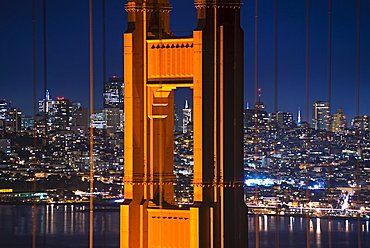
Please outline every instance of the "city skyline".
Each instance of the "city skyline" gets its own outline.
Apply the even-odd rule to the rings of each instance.
[[[325,49],[315,44],[310,61],[310,75],[304,74],[306,56],[300,53],[308,43],[299,41],[308,29],[292,14],[303,13],[305,4],[281,5],[284,15],[281,21],[290,25],[289,31],[283,31],[279,67],[279,105],[274,107],[271,86],[275,75],[269,66],[274,61],[273,38],[269,39],[266,26],[260,30],[258,83],[254,77],[255,62],[253,26],[255,15],[266,21],[264,15],[276,1],[264,2],[261,6],[262,14],[254,13],[254,6],[245,3],[244,23],[249,23],[244,36],[240,23],[240,0],[196,0],[198,28],[189,36],[172,36],[169,24],[168,0],[129,0],[126,6],[129,29],[124,34],[124,76],[109,70],[123,66],[107,54],[107,71],[102,70],[103,58],[95,58],[95,104],[88,115],[85,93],[89,90],[83,69],[87,65],[82,51],[89,46],[76,36],[65,36],[70,27],[64,24],[76,16],[75,26],[82,24],[83,11],[71,14],[63,12],[64,3],[48,2],[57,12],[48,15],[55,21],[63,20],[63,24],[52,31],[61,35],[47,46],[60,45],[54,52],[48,51],[48,85],[44,79],[43,65],[38,62],[38,90],[24,95],[21,103],[32,106],[26,98],[32,96],[38,111],[31,127],[31,118],[21,118],[17,108],[4,108],[8,102],[0,101],[0,135],[0,204],[32,204],[32,211],[22,215],[32,217],[32,221],[26,221],[32,231],[32,246],[63,243],[56,241],[47,220],[63,223],[66,231],[69,222],[90,230],[85,240],[78,241],[92,247],[98,245],[101,230],[105,239],[105,228],[100,228],[95,213],[110,205],[120,223],[113,228],[120,231],[114,236],[121,248],[144,247],[272,247],[264,242],[273,236],[265,232],[268,225],[275,230],[274,246],[339,246],[337,236],[345,236],[345,242],[351,246],[369,243],[370,205],[370,120],[368,116],[357,118],[357,128],[346,129],[348,107],[355,102],[350,95],[356,84],[347,83],[353,68],[349,65],[352,46],[341,50],[339,59],[335,60],[333,47],[333,64],[347,66],[332,74],[343,72],[342,83],[332,80],[333,102],[331,114],[326,98]],[[11,89],[9,95],[21,93],[29,81],[20,79],[28,67],[18,67],[20,84],[2,84],[4,91]],[[174,88],[193,88],[193,104],[189,96],[190,92],[176,91],[189,100],[176,106]],[[69,204],[78,212],[77,204],[82,206],[85,218],[73,217],[67,213]],[[299,109],[311,109],[312,114],[304,113],[298,117],[299,123],[294,123],[292,114]],[[347,224],[343,235],[335,229],[337,217]],[[56,209],[64,204],[64,221],[57,220]],[[302,91],[308,76],[310,81],[310,98]],[[9,60],[0,76],[9,74],[13,60]],[[25,236],[24,230],[12,227],[13,216],[5,230],[22,230],[20,235]],[[177,110],[183,113],[183,127],[179,129]],[[107,48],[115,57],[120,49],[108,44]],[[312,1],[313,16],[319,12],[318,1]],[[81,237],[80,232],[72,227],[70,237]],[[85,10],[85,5],[70,3],[69,12],[78,6]],[[351,37],[351,31],[343,27],[341,35]],[[302,229],[293,231],[293,222],[299,222]],[[285,221],[289,221],[289,230],[280,228]],[[36,204],[45,204],[40,215]],[[357,228],[350,233],[348,228],[353,222]],[[72,77],[71,69],[81,73]],[[248,101],[255,110],[245,108]],[[93,7],[98,11],[103,0]],[[367,106],[366,97],[361,104],[362,108]],[[338,98],[342,100],[336,106],[333,100]],[[185,6],[180,13],[190,13]],[[67,45],[74,37],[73,48]],[[13,246],[19,241],[15,239],[9,242]],[[173,9],[181,8],[178,0]],[[38,58],[45,56],[40,48]],[[59,77],[52,76],[49,72],[59,73]],[[191,21],[190,14],[182,19]],[[101,71],[105,76],[97,80]],[[308,105],[301,108],[301,100]],[[344,108],[333,115],[336,108]],[[339,98],[342,91],[347,96]],[[243,103],[244,83],[246,89]],[[348,7],[348,13],[355,13]],[[125,86],[121,80],[125,76]]]
[[[198,0],[194,1],[160,0],[93,1],[62,1],[32,0],[32,12],[37,11],[37,90],[34,82],[32,44],[28,40],[34,34],[35,18],[30,24],[29,7],[25,0],[0,1],[0,29],[9,35],[0,42],[0,63],[5,64],[0,72],[1,94],[14,97],[12,109],[5,100],[0,102],[0,220],[7,222],[1,247],[16,245],[20,241],[37,246],[59,245],[78,237],[74,245],[93,247],[113,240],[121,248],[142,247],[262,247],[361,246],[370,242],[370,116],[355,117],[354,128],[344,128],[358,108],[356,93],[361,92],[361,115],[368,113],[366,87],[369,45],[361,53],[361,85],[359,90],[356,42],[357,2],[343,0],[333,5],[332,62],[327,57],[326,23],[328,2],[313,1],[279,1],[279,58],[276,57],[274,27],[276,0],[264,0],[257,9],[259,0],[244,2],[244,12],[240,12],[241,0]],[[107,61],[102,50],[101,22],[107,22]],[[42,17],[48,15],[47,47],[42,31]],[[95,95],[88,115],[88,95],[94,81]],[[311,8],[310,29],[305,25],[307,5]],[[34,107],[34,121],[30,116],[24,119],[16,106],[28,114]],[[330,64],[332,69],[331,96],[327,91]],[[116,212],[116,216],[99,217],[99,211]],[[174,9],[171,29],[168,9],[171,1]],[[94,13],[94,47],[89,46],[92,40],[92,8]],[[278,65],[278,99],[274,98],[276,91],[276,65]],[[310,65],[306,63],[310,36]],[[91,58],[93,47],[95,66],[93,72]],[[59,222],[58,213],[62,210],[65,216]],[[367,44],[369,33],[365,32],[363,43]],[[108,9],[102,16],[101,3]],[[12,204],[12,209],[3,208],[3,204]],[[197,16],[190,10],[195,3]],[[116,224],[108,222],[112,218],[120,221]],[[366,30],[369,16],[361,29]],[[89,232],[83,235],[78,226]],[[13,225],[9,219],[24,227]],[[29,236],[21,239],[19,233]],[[60,236],[67,241],[58,242]],[[274,231],[267,233],[268,226]]]
[[[84,106],[88,106],[88,9],[87,2],[64,1],[58,3],[47,1],[47,74],[48,88],[52,94],[52,98],[63,96],[74,101],[81,101]],[[0,32],[4,38],[1,42],[1,59],[0,82],[2,87],[0,98],[11,101],[13,106],[20,108],[26,114],[32,114],[32,8],[30,1],[12,1],[0,0]],[[302,110],[302,120],[305,120],[305,18],[306,2],[292,3],[279,0],[278,85],[278,110],[292,113],[296,119],[298,107]],[[346,0],[339,3],[333,3],[332,26],[332,96],[331,115],[340,107],[350,120],[355,116],[356,42],[357,2]],[[327,2],[310,0],[310,4],[309,61],[309,105],[315,101],[327,101]],[[274,16],[275,0],[259,2],[259,86],[262,90],[261,101],[265,102],[268,113],[274,111]],[[107,73],[106,82],[110,76],[123,76],[122,47],[122,36],[127,27],[125,21],[127,13],[124,9],[125,1],[106,1]],[[254,101],[254,22],[255,1],[243,1],[241,24],[245,34],[245,87],[244,102],[253,105]],[[370,22],[367,14],[370,9],[370,3],[362,1],[361,8],[360,115],[370,114],[370,104],[366,100],[366,96],[370,91],[369,79],[370,51],[370,34],[366,31]],[[102,96],[103,80],[102,76],[101,13],[101,2],[94,3],[94,65],[95,109],[102,108]],[[173,1],[171,16],[171,30],[177,35],[189,35],[196,26],[196,12],[193,1]],[[41,1],[36,1],[37,49],[37,99],[42,99],[44,93],[43,86],[43,34],[42,5]],[[17,89],[13,90],[16,83]]]

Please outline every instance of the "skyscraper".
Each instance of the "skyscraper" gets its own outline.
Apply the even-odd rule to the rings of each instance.
[[[0,101],[0,119],[4,120],[6,119],[6,115],[11,106],[11,103],[5,100],[1,100],[3,101]]]
[[[192,116],[191,108],[189,108],[187,99],[185,103],[184,109],[182,109],[183,115],[183,123],[182,127],[183,133],[187,133],[192,130],[191,126]]]
[[[55,109],[54,108],[55,102],[56,101],[50,98],[50,94],[49,90],[46,90],[46,98],[41,100],[39,100],[39,113],[48,115],[49,116],[53,116],[54,114]]]
[[[92,118],[92,125],[94,128],[95,129],[106,129],[107,127],[107,119],[103,110],[101,109],[95,109]]]
[[[45,96],[45,98],[41,100],[39,100],[39,106],[38,121],[37,126],[41,128],[42,126],[43,131],[41,132],[47,132],[47,131],[52,129],[55,119],[55,112],[56,114],[55,104],[56,100],[51,99],[49,90],[47,88]],[[45,123],[40,123],[40,122],[44,122]],[[47,127],[47,129],[44,128]]]
[[[124,114],[123,110],[124,104],[124,86],[123,77],[111,76],[108,82],[104,82],[103,103],[103,111],[102,111],[105,122],[106,123],[105,128],[108,134],[113,133],[122,132],[123,130]],[[121,138],[121,136],[118,137]]]
[[[255,103],[254,108],[254,109],[258,109],[258,111],[265,111],[265,104],[263,102],[259,101]]]
[[[15,132],[19,132],[21,129],[21,119],[22,113],[20,109],[15,107],[11,107],[11,102],[5,100],[1,100],[3,101],[0,101],[0,133],[11,132],[9,133]]]
[[[103,111],[104,115],[106,119],[106,127],[108,135],[110,133],[124,132],[123,131],[123,122],[124,124],[123,115],[123,110],[122,110],[118,108],[104,108]]]
[[[342,109],[338,109],[338,113],[334,113],[333,118],[332,127],[331,125],[332,132],[340,132],[344,131],[345,128],[347,128],[347,119],[346,114],[342,112]]]
[[[298,108],[298,115],[297,122],[295,123],[300,124],[302,123],[301,116],[301,111],[299,106]]]
[[[273,114],[274,121],[276,121],[277,126],[282,128],[291,127],[293,124],[293,114],[286,112],[279,111]]]
[[[17,133],[21,131],[21,122],[22,112],[19,108],[13,107],[11,108],[10,108],[6,116],[6,131],[9,132],[13,133]]]
[[[110,77],[108,82],[104,82],[103,101],[103,108],[116,108],[123,109],[124,88],[123,77],[111,76],[113,77]]]
[[[352,119],[351,125],[353,128],[357,128],[361,130],[368,130],[370,126],[370,116],[366,115],[362,115],[364,116],[357,116]]]
[[[316,130],[328,130],[330,122],[330,109],[329,104],[328,102],[318,101],[314,101],[312,105],[312,127]]]
[[[254,104],[254,109],[249,109],[249,107],[246,107],[248,108],[244,110],[244,127],[248,127],[257,125],[261,127],[263,127],[267,125],[269,121],[269,116],[267,112],[265,110],[265,105],[263,102],[259,101]]]
[[[33,129],[33,124],[34,120],[32,116],[30,115],[24,115],[23,117],[22,115],[21,122],[21,127],[22,131],[32,131]]]
[[[55,109],[54,122],[52,126],[52,129],[59,131],[67,130],[71,130],[71,128],[73,124],[73,119],[72,104],[70,100],[63,97],[57,97],[56,101],[55,102]]]

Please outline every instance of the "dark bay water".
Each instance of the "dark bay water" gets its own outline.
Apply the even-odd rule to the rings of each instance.
[[[81,206],[66,205],[50,206],[36,206],[37,221],[36,225],[37,247],[44,248],[77,248],[88,247],[89,233],[89,211],[81,211]],[[365,248],[370,247],[370,222],[344,219],[333,219],[329,221],[326,219],[310,218],[309,225],[310,248],[354,248],[358,247],[358,237],[360,233],[361,247]],[[259,248],[272,248],[276,247],[285,248],[301,248],[306,247],[306,229],[307,223],[304,217],[289,217],[259,216],[258,226]],[[17,247],[21,248],[32,247],[33,215],[32,206],[26,205],[0,205],[0,248]],[[119,248],[119,215],[118,211],[94,211],[94,248]],[[255,248],[256,231],[255,226],[256,220],[255,216],[249,216],[248,220],[249,232],[249,248]],[[276,237],[278,238],[278,246],[275,245]],[[331,238],[331,247],[329,245]]]
[[[48,205],[46,206],[36,206],[37,221],[36,225],[37,241],[37,247],[58,248],[67,248],[71,247],[76,248],[84,248],[88,247],[89,237],[89,211],[82,211],[82,206],[66,205],[62,205],[56,206]],[[32,206],[26,205],[18,205],[14,206],[8,205],[0,205],[0,248],[13,247],[20,247],[18,248],[32,247],[33,218],[32,217],[33,213]],[[119,210],[115,211],[96,211],[94,214],[94,247],[108,248],[119,247]]]
[[[305,248],[307,243],[307,237],[309,237],[311,248],[357,248],[359,239],[362,248],[370,248],[370,222],[356,219],[346,219],[342,218],[338,219],[309,218],[308,223],[305,217],[272,216],[260,215],[258,219],[258,230],[259,248],[272,248],[276,247],[285,248]],[[256,230],[255,225],[257,221],[255,216],[249,216],[249,247],[252,248],[256,247]],[[310,232],[307,235],[307,226]],[[279,245],[275,246],[277,242]]]

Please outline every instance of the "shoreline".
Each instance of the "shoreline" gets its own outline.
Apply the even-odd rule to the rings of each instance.
[[[329,219],[345,219],[352,220],[370,221],[370,217],[356,216],[341,216],[323,215],[319,216],[315,215],[299,214],[276,214],[262,213],[258,213],[248,212],[248,216],[253,216],[257,215],[265,216],[263,215],[270,216],[284,217],[307,218],[312,218]],[[117,203],[110,203],[106,204],[102,203],[94,203],[94,211],[118,211],[121,204]],[[57,203],[37,202],[36,204],[37,206],[50,205],[60,206],[67,205],[71,205],[84,206],[87,208],[79,211],[89,211],[88,205],[89,207],[89,202],[63,203],[65,202]],[[31,202],[0,202],[0,205],[29,206],[31,206],[35,203]]]
[[[315,215],[299,214],[283,214],[285,215],[279,214],[272,214],[264,213],[262,214],[258,213],[258,215],[274,216],[281,217],[286,217],[305,218],[312,218],[327,219],[342,219],[355,220],[370,221],[370,219],[366,217],[354,216],[339,216],[325,215],[319,216]],[[249,211],[248,215],[257,215],[257,213],[250,213]]]

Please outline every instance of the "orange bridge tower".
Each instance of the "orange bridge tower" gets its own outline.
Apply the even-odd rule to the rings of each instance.
[[[120,248],[149,248],[153,247],[180,248],[247,248],[247,210],[244,202],[243,175],[243,126],[242,119],[243,103],[243,31],[240,26],[240,0],[195,0],[198,24],[190,37],[175,37],[170,30],[169,15],[171,9],[169,0],[128,0],[126,7],[128,14],[128,28],[124,35],[125,125],[124,149],[125,157],[124,187],[125,204],[120,207]],[[187,208],[179,208],[174,201],[174,164],[173,159],[174,135],[173,131],[174,115],[174,89],[179,87],[191,87],[193,92],[194,168],[194,204]]]

